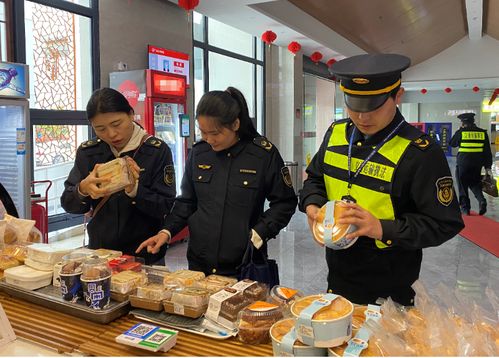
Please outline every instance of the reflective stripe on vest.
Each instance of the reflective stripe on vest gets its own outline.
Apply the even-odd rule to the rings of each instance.
[[[401,158],[411,141],[396,135],[382,146],[377,154],[389,160],[392,164],[389,165],[380,163],[375,161],[376,156],[368,162],[359,175],[377,179],[388,184],[392,182],[394,172]],[[369,211],[378,219],[395,220],[395,215],[391,198],[390,192],[375,190],[358,185],[354,183],[351,188],[350,195],[354,197],[359,205]],[[333,126],[332,133],[328,142],[328,148],[325,154],[324,163],[333,167],[348,171],[348,156],[335,151],[335,147],[348,146],[348,142],[346,136],[347,123],[341,123]],[[346,195],[348,183],[346,181],[324,174],[324,178],[328,200],[340,200],[343,195]],[[352,168],[356,168],[358,164],[362,163],[363,159],[352,157]],[[379,240],[375,240],[376,244],[379,248],[388,247]]]
[[[485,133],[480,131],[461,131],[461,139],[460,146],[458,152],[473,153],[479,153],[483,152],[485,137]]]

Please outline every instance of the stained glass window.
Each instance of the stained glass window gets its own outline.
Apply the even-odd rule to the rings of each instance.
[[[83,110],[92,90],[91,41],[91,22],[89,18],[47,6],[27,1],[25,1],[26,62],[30,67],[30,107],[38,109],[63,110]]]

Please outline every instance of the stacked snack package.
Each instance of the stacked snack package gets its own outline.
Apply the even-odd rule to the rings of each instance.
[[[35,222],[34,220],[19,219],[8,214],[5,214],[4,219],[0,220],[0,248],[4,248],[4,245],[20,243],[31,242],[41,242],[41,234],[39,230],[35,226],[34,228]]]
[[[100,165],[97,169],[97,177],[109,179],[109,182],[104,183],[99,185],[102,189],[106,189],[108,195],[115,193],[122,190],[129,185],[133,183],[132,177],[130,173],[126,158],[118,158]]]

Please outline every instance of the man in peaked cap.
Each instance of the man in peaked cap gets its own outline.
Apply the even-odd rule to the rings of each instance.
[[[339,250],[326,249],[326,259],[329,267],[328,290],[341,295],[358,304],[374,303],[380,297],[390,297],[402,305],[414,305],[414,292],[410,286],[419,276],[423,248],[439,245],[455,236],[464,226],[454,194],[452,177],[443,151],[431,138],[406,122],[398,109],[404,90],[401,86],[401,72],[410,66],[409,57],[393,54],[369,54],[350,57],[333,64],[331,71],[340,81],[340,88],[343,92],[349,118],[334,122],[327,131],[322,144],[307,169],[308,176],[300,196],[300,209],[307,214],[310,226],[315,220],[320,207],[330,200],[344,200],[347,208],[338,219],[338,224],[354,224],[357,230],[345,236],[348,240],[358,237],[357,241],[347,249]]]
[[[458,182],[459,200],[461,211],[464,215],[469,215],[471,206],[468,189],[471,189],[479,204],[479,215],[485,214],[487,209],[487,202],[483,194],[481,187],[481,170],[483,166],[486,170],[486,174],[491,176],[492,155],[489,138],[486,130],[480,128],[475,125],[475,113],[463,113],[457,116],[462,121],[462,126],[452,137],[449,144],[453,147],[459,147],[456,164],[456,177]]]

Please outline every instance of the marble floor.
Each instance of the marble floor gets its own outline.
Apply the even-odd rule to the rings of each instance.
[[[429,248],[424,250],[420,280],[430,292],[440,284],[476,301],[487,309],[491,308],[485,294],[487,288],[497,293],[499,292],[499,259],[461,236],[457,236],[438,247]],[[281,284],[299,289],[308,294],[323,292],[327,287],[327,267],[324,256],[324,249],[315,243],[308,228],[305,215],[297,210],[288,226],[280,233],[276,239],[269,242],[269,256],[277,260],[279,267]],[[166,256],[166,265],[172,269],[187,268],[187,262],[185,258],[187,243],[175,243],[168,250]],[[499,199],[486,196],[488,200],[488,211],[486,216],[499,222]],[[472,210],[478,211],[477,201],[472,197]],[[449,158],[449,164],[453,172],[455,165],[455,158]],[[499,239],[499,233],[491,233],[491,239]]]

